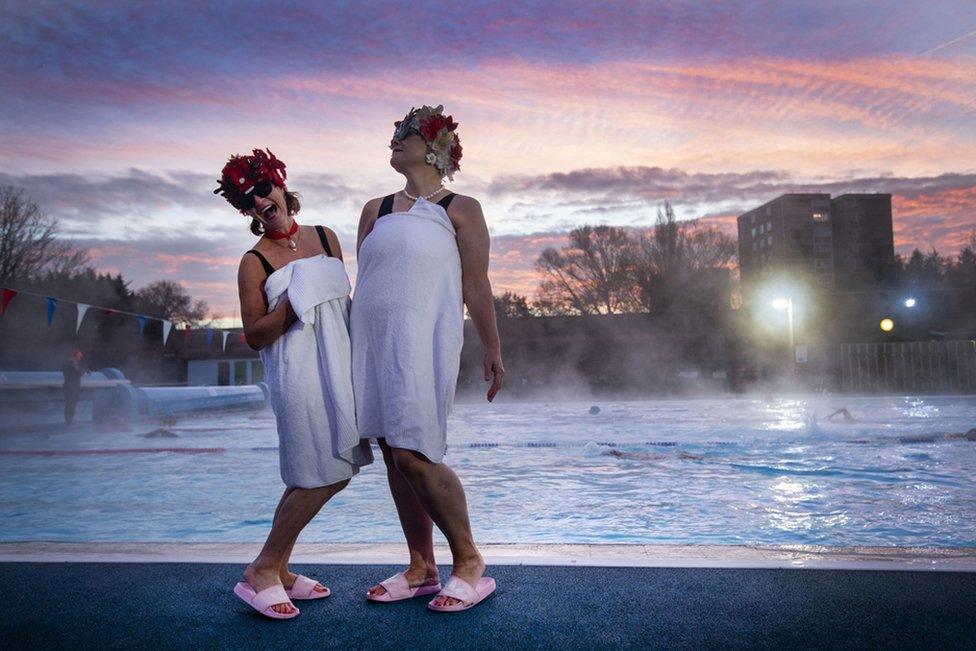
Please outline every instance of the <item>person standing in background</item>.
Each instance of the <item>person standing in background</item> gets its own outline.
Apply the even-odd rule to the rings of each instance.
[[[64,361],[62,368],[64,380],[63,389],[65,405],[64,411],[65,425],[70,426],[73,422],[76,408],[80,392],[82,375],[87,372],[82,366],[84,355],[80,349],[75,348],[72,352],[70,358]]]

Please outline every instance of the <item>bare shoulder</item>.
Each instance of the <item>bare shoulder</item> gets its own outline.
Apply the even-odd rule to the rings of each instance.
[[[254,286],[259,288],[266,275],[265,271],[261,262],[256,255],[246,252],[242,256],[239,266],[238,275],[238,282],[241,289]]]
[[[449,217],[456,228],[462,228],[468,225],[480,225],[484,224],[484,216],[481,204],[477,199],[465,195],[457,194],[451,201],[447,210]]]
[[[364,205],[362,211],[362,216],[374,215],[377,213],[384,198],[385,197],[377,197],[368,200]]]
[[[341,244],[336,232],[328,226],[322,225],[323,230],[330,247],[336,257],[342,259]]]

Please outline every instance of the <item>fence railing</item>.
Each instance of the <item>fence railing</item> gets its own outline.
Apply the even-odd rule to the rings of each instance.
[[[869,393],[878,392],[932,393],[937,392],[976,392],[976,340],[958,340],[954,341],[929,341],[886,343],[842,344],[840,348],[842,379],[844,391]]]

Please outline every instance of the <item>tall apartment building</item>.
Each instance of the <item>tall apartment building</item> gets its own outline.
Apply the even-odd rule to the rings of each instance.
[[[829,291],[871,284],[895,263],[893,240],[890,194],[847,194],[831,199],[829,194],[812,194],[785,194],[738,217],[739,262],[743,289],[746,293],[764,277],[786,273],[806,279],[814,288]]]
[[[786,272],[801,275],[819,289],[830,290],[834,284],[834,256],[831,200],[829,194],[815,193],[811,194],[785,194],[739,216],[737,221],[740,271],[743,289],[747,293],[764,277]]]
[[[890,194],[844,194],[831,200],[835,266],[835,283],[838,288],[869,285],[890,272],[895,262]]]

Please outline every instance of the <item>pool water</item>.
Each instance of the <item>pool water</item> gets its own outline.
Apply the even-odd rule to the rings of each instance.
[[[458,404],[451,419],[447,459],[465,484],[476,540],[483,542],[884,545],[976,547],[976,442],[947,437],[976,427],[976,397],[818,398],[794,399],[719,399],[599,402],[599,414],[590,414],[591,402]],[[270,410],[185,418],[165,426],[172,437],[144,437],[159,424],[115,432],[74,431],[48,435],[7,435],[0,439],[0,540],[245,542],[264,540],[281,490],[273,416]],[[396,542],[402,537],[377,450],[377,462],[366,468],[315,518],[300,538],[304,542]],[[826,421],[826,414],[845,406],[858,422]]]

